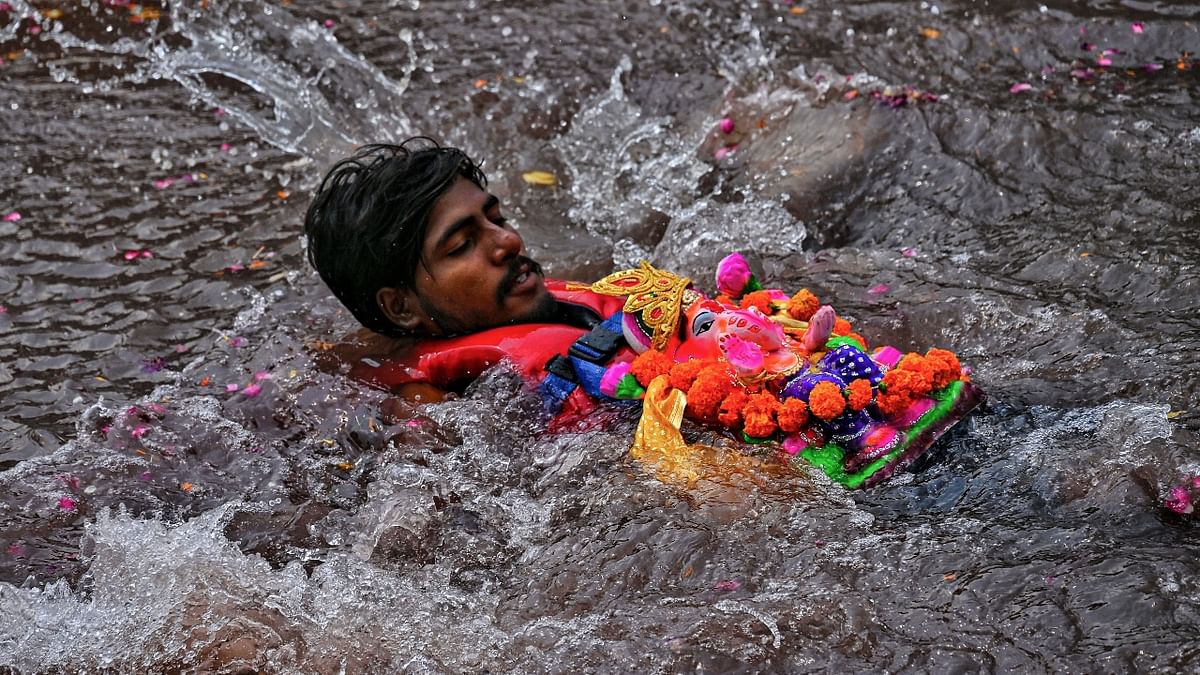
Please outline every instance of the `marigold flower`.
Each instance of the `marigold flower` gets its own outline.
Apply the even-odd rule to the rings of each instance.
[[[792,318],[801,321],[809,321],[820,306],[819,299],[807,289],[802,289],[792,296],[788,301],[785,308],[788,315]]]
[[[926,362],[930,364],[933,377],[933,388],[937,390],[945,387],[962,376],[962,369],[958,358],[952,351],[934,348],[929,350],[926,355]]]
[[[851,408],[856,411],[862,410],[871,403],[873,396],[873,391],[869,379],[861,378],[852,381],[846,389],[848,402]]]
[[[875,402],[880,411],[889,416],[902,412],[918,394],[916,392],[922,385],[921,376],[915,372],[895,368],[885,374],[881,384],[880,390]]]
[[[748,399],[747,395],[742,389],[735,388],[720,404],[718,412],[718,421],[723,425],[729,428],[735,428],[741,422],[743,409]]]
[[[923,396],[929,394],[933,388],[933,375],[931,367],[921,355],[914,353],[909,353],[903,357],[897,366],[898,370],[913,373],[919,377],[912,386],[913,396]]]
[[[637,356],[632,362],[630,371],[641,386],[646,387],[655,377],[669,373],[674,362],[671,358],[662,353],[652,349]]]
[[[691,359],[681,363],[675,363],[671,368],[669,372],[670,384],[672,388],[687,392],[691,387],[700,371],[706,367],[715,363],[715,361],[699,359]]]
[[[779,402],[772,393],[765,391],[750,396],[743,410],[744,430],[747,435],[756,438],[765,438],[773,435],[777,431],[776,414],[779,408]]]
[[[852,332],[852,327],[849,321],[840,317],[836,319],[832,332],[833,335],[844,336]]]
[[[720,405],[724,399],[733,390],[732,377],[727,368],[724,364],[709,365],[698,374],[693,384],[687,393],[687,412],[691,414],[693,418],[701,421],[710,422],[716,420]]]
[[[808,420],[808,405],[800,399],[789,397],[783,401],[777,413],[777,422],[780,429],[785,433],[789,434],[798,432],[804,427]]]
[[[809,394],[808,407],[811,414],[822,420],[827,421],[834,419],[844,412],[846,405],[846,401],[839,387],[831,381],[823,381],[816,384]]]
[[[759,290],[747,294],[741,299],[740,304],[741,309],[748,309],[752,307],[758,310],[766,316],[770,316],[774,311],[772,307],[772,297],[770,292],[765,290]]]

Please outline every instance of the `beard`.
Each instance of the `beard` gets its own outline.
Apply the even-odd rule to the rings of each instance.
[[[455,336],[473,333],[503,325],[509,325],[525,323],[549,323],[554,321],[558,313],[558,304],[553,295],[547,291],[534,305],[525,311],[497,322],[485,323],[473,321],[474,317],[456,316],[453,312],[443,311],[423,296],[417,296],[423,312],[434,321],[445,336]],[[525,270],[544,279],[542,265],[525,256],[518,256],[510,262],[508,270],[496,289],[495,300],[497,308],[503,309],[510,290]]]

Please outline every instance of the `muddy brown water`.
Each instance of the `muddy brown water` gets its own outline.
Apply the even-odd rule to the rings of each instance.
[[[1163,507],[1172,490],[1200,476],[1200,216],[1199,10],[1192,3],[613,2],[235,1],[28,3],[0,2],[0,354],[0,662],[21,671],[536,672],[1195,672],[1200,666],[1200,550],[1194,518]],[[634,416],[616,409],[606,430],[543,435],[536,400],[509,372],[493,371],[458,400],[424,408],[414,423],[388,427],[374,419],[381,393],[315,369],[306,344],[347,333],[354,325],[304,263],[299,225],[308,194],[328,165],[358,143],[431,134],[478,156],[536,256],[557,276],[588,280],[644,257],[708,283],[713,263],[728,250],[745,250],[775,286],[809,288],[853,318],[875,343],[956,349],[990,395],[990,405],[959,426],[920,468],[869,491],[850,493],[816,476],[715,454],[695,487],[661,482],[626,456]],[[557,188],[527,186],[520,174],[537,169],[559,176]]]

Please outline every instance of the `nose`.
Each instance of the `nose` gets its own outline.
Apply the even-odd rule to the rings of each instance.
[[[492,225],[493,241],[492,250],[493,261],[498,264],[503,264],[519,254],[523,249],[523,240],[519,234],[513,230],[504,226]]]

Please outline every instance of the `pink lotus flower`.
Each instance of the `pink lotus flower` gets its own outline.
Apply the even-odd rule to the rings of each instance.
[[[604,395],[612,398],[616,398],[618,385],[621,379],[631,371],[631,364],[627,362],[622,362],[614,365],[605,370],[600,383],[599,388]]]
[[[757,290],[761,288],[750,269],[748,263],[740,253],[735,252],[728,255],[718,263],[716,274],[716,284],[719,292],[732,298],[740,298],[743,294]]]

